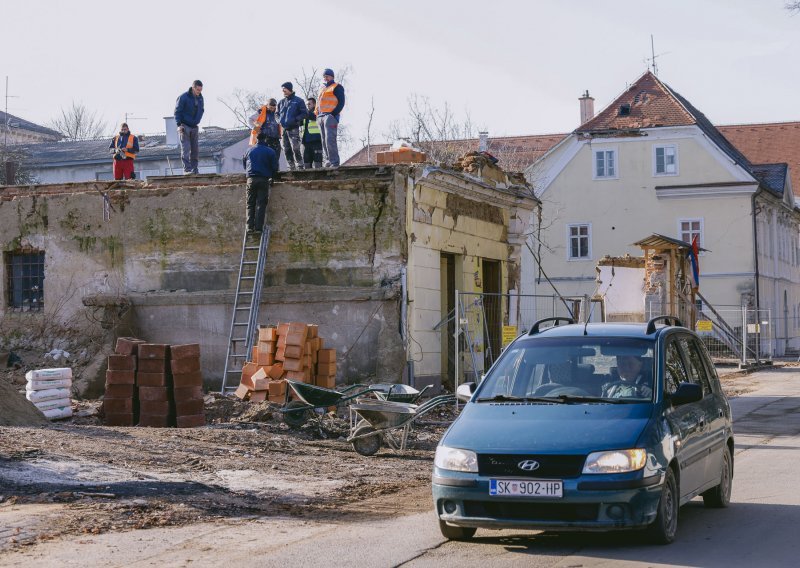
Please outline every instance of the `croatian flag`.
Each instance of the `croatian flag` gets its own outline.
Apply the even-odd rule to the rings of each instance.
[[[691,262],[692,266],[692,274],[694,282],[694,287],[699,289],[699,252],[698,237],[696,234],[692,241],[690,249],[687,254]]]

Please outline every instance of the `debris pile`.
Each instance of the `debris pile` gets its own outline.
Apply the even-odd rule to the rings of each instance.
[[[35,406],[16,390],[16,388],[6,381],[0,380],[0,426],[37,426],[47,424],[48,420],[43,415]]]
[[[160,427],[195,427],[205,425],[205,420],[199,344],[175,345],[148,343],[140,339],[126,337],[117,339],[115,354],[109,356],[103,409],[106,425]]]
[[[26,398],[40,410],[44,416],[51,420],[67,418],[72,417],[72,403],[71,399],[72,375],[72,368],[53,368],[28,371],[25,376],[26,380]]]
[[[280,404],[285,401],[287,389],[285,378],[327,388],[335,387],[336,368],[336,349],[324,349],[324,339],[319,337],[317,324],[296,323],[282,323],[277,326],[260,326],[257,345],[253,347],[251,360],[243,366],[241,384],[235,393],[239,398],[256,402],[267,400]]]

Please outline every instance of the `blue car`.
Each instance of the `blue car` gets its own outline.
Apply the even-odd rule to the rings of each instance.
[[[601,323],[577,324],[562,317],[540,321],[506,348],[479,385],[469,383],[460,387],[458,395],[469,400],[436,449],[432,482],[433,499],[442,534],[453,541],[473,538],[477,528],[503,529],[598,530],[645,529],[654,541],[666,544],[675,540],[679,507],[700,494],[708,507],[727,507],[731,498],[734,441],[731,412],[714,367],[702,341],[674,317],[661,316],[644,323]]]

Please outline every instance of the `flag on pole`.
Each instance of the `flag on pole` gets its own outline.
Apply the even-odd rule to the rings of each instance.
[[[699,288],[699,252],[698,237],[699,236],[695,235],[692,241],[691,246],[687,254],[690,260],[692,267],[692,275],[694,283],[694,288]]]

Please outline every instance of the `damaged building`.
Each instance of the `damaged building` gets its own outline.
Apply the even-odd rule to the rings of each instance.
[[[540,205],[522,177],[511,178],[489,161],[475,158],[461,172],[424,165],[371,166],[286,173],[272,188],[267,214],[272,233],[268,248],[260,322],[303,321],[318,323],[328,346],[339,350],[338,383],[371,380],[438,383],[447,372],[446,350],[449,339],[433,329],[446,314],[453,290],[480,291],[487,286],[502,293],[519,287],[519,261],[529,219]],[[0,242],[4,251],[0,277],[0,318],[4,333],[27,326],[35,317],[75,322],[110,328],[109,334],[136,335],[158,343],[201,343],[204,380],[208,388],[220,387],[229,332],[244,229],[245,176],[232,174],[183,177],[152,177],[145,181],[95,182],[0,188]],[[478,274],[490,274],[494,282],[487,282]]]

